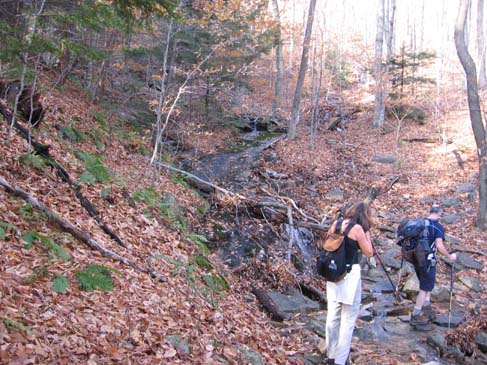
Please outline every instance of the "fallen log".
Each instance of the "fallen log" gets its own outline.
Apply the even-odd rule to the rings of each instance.
[[[327,302],[326,295],[324,292],[317,288],[302,281],[299,281],[299,286],[303,294],[309,297],[322,303],[326,303]]]
[[[148,274],[152,277],[162,282],[168,280],[162,275],[149,268],[145,268],[129,260],[106,248],[90,236],[87,232],[83,231],[76,227],[68,221],[61,217],[42,203],[37,200],[36,198],[20,188],[11,184],[0,175],[0,185],[4,187],[9,193],[20,197],[29,203],[34,207],[46,215],[49,220],[50,220],[60,227],[65,232],[69,233],[80,241],[86,244],[90,248],[99,252],[104,256],[110,258],[144,273]]]
[[[49,150],[50,146],[41,144],[33,140],[28,130],[16,122],[14,122],[14,126],[21,136],[31,144],[37,154],[43,157],[47,164],[56,169],[57,175],[73,189],[82,207],[86,209],[90,216],[95,219],[101,229],[120,245],[126,248],[126,244],[120,239],[116,233],[105,224],[99,215],[95,207],[81,192],[81,186],[73,181],[66,170],[50,155]],[[13,115],[4,101],[0,98],[0,112],[5,118],[8,123],[12,123]]]
[[[265,310],[267,310],[271,316],[272,320],[281,321],[289,319],[289,315],[287,315],[281,311],[279,309],[265,291],[253,284],[252,288],[252,292],[263,306]]]
[[[402,138],[401,141],[406,142],[413,142],[430,143],[434,143],[438,144],[441,142],[439,138],[418,137],[412,137],[414,138]],[[445,143],[450,144],[454,142],[450,139],[447,139]]]

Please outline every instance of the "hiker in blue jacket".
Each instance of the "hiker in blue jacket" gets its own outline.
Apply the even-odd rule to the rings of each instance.
[[[361,301],[361,285],[360,252],[369,258],[374,254],[370,233],[372,222],[369,204],[359,203],[354,205],[345,212],[344,218],[341,228],[342,233],[351,225],[348,234],[344,239],[347,260],[352,266],[351,270],[341,281],[335,282],[327,281],[327,291],[326,346],[327,350],[328,364],[333,365],[348,365],[350,348],[356,319],[359,313]],[[330,228],[329,232],[335,232],[336,220]]]
[[[419,291],[410,321],[411,326],[418,330],[430,330],[429,322],[435,319],[435,313],[431,305],[431,293],[434,287],[436,278],[436,257],[438,251],[445,256],[449,258],[453,263],[457,257],[455,253],[450,254],[444,245],[445,233],[445,229],[439,221],[442,213],[442,208],[438,205],[433,205],[430,209],[427,219],[429,223],[428,228],[428,239],[430,247],[432,251],[426,258],[426,262],[422,265],[414,264],[415,271],[419,281]]]

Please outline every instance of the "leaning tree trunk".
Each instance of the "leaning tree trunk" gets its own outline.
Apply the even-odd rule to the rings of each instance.
[[[384,26],[384,0],[378,0],[377,24],[377,28],[375,48],[375,66],[374,70],[376,82],[375,105],[375,118],[373,122],[373,127],[382,127],[384,120],[384,99],[382,73],[382,58],[383,48]]]
[[[275,119],[281,106],[282,92],[283,70],[283,56],[282,49],[281,30],[281,26],[279,9],[277,0],[273,0],[271,1],[273,17],[277,23],[277,32],[275,42],[276,64],[276,69],[275,92],[274,99],[272,107],[272,115]]]
[[[304,40],[302,53],[301,64],[295,91],[292,108],[292,113],[287,136],[291,140],[295,139],[296,135],[296,131],[297,125],[299,121],[299,112],[301,100],[302,90],[307,69],[310,44],[313,23],[314,17],[314,12],[316,4],[316,0],[311,0],[310,2],[307,23],[306,27]]]
[[[460,0],[460,5],[455,26],[455,43],[458,56],[466,74],[468,102],[471,123],[476,143],[479,162],[479,204],[476,223],[479,228],[487,229],[487,145],[486,132],[482,118],[478,90],[476,68],[474,61],[469,53],[465,38],[465,23],[469,4],[469,0]]]

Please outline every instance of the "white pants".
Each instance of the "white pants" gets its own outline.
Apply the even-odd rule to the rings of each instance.
[[[326,335],[326,341],[327,355],[329,359],[334,359],[335,364],[344,364],[348,358],[354,329],[356,320],[360,311],[361,293],[361,286],[360,269],[359,265],[353,265],[352,271],[347,275],[343,281],[337,284],[331,283],[327,283],[327,296],[328,300],[327,304]],[[351,304],[345,304],[336,293],[341,291],[345,285],[348,292],[352,291],[352,295],[353,301],[349,302]]]

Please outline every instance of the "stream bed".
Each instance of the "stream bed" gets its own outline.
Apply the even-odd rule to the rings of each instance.
[[[369,351],[365,353],[355,350],[352,343],[352,359],[354,364],[374,364],[379,363],[374,357],[391,359],[391,364],[449,364],[464,363],[462,354],[444,346],[444,337],[447,331],[448,317],[448,305],[443,298],[433,304],[440,312],[431,332],[422,332],[414,331],[409,324],[410,313],[414,305],[412,298],[405,295],[399,304],[392,294],[394,288],[385,274],[384,268],[374,262],[363,260],[362,265],[363,290],[362,299],[362,308],[354,335],[354,343],[360,343],[360,348],[366,346]],[[293,234],[297,254],[293,255],[293,264],[305,275],[317,275],[314,271],[314,258],[316,254],[313,233],[305,228],[295,228],[283,223],[278,233],[262,220],[257,220],[244,208],[236,206],[233,214],[225,213],[215,210],[209,212],[207,220],[211,223],[212,231],[204,233],[210,238],[210,247],[218,252],[225,263],[231,268],[235,268],[243,263],[257,259],[265,261],[275,256],[285,257],[289,238]],[[261,176],[254,171],[263,153],[285,135],[275,135],[270,138],[262,140],[245,150],[217,154],[201,158],[193,167],[192,173],[200,178],[231,191],[249,196],[256,194],[262,181]],[[315,337],[317,349],[320,345],[319,338],[324,338],[326,315],[326,303],[306,295],[304,290],[294,290],[287,292],[270,292],[269,295],[280,310],[288,315],[288,320],[278,326],[283,331],[302,326],[319,336]],[[450,314],[451,325],[456,326],[464,320],[466,310],[457,305],[456,310]],[[322,357],[306,356],[305,364],[311,365],[320,363]],[[244,135],[245,140],[259,137],[260,132],[255,130]],[[388,250],[395,250],[390,240]],[[411,275],[412,271],[410,267],[405,273]],[[449,357],[443,357],[449,352]]]

